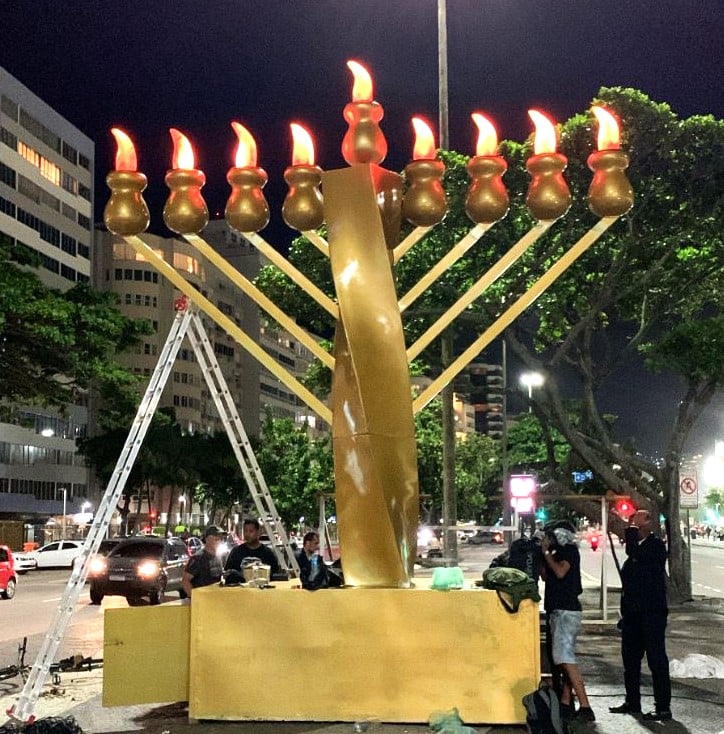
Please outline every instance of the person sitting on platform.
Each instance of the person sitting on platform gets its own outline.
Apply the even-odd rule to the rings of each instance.
[[[191,597],[192,589],[219,583],[223,573],[222,564],[216,553],[221,539],[225,534],[222,528],[213,524],[204,530],[203,538],[204,546],[188,560],[182,576],[182,587],[187,596]]]
[[[319,553],[320,543],[319,534],[315,531],[309,531],[303,537],[303,543],[302,548],[296,555],[300,570],[300,581],[304,589],[312,590],[327,587],[327,569]]]
[[[261,543],[260,523],[254,518],[246,518],[243,523],[243,531],[244,543],[233,548],[226,561],[226,570],[234,570],[242,572],[242,563],[245,558],[257,558],[264,564],[270,566],[270,571],[272,575],[279,572],[280,566],[275,554],[272,549]]]

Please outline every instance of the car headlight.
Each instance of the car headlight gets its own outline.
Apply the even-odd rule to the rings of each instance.
[[[159,563],[156,561],[148,560],[142,562],[137,568],[136,572],[138,576],[145,579],[149,579],[158,576],[160,569]]]
[[[107,562],[105,558],[101,556],[96,556],[91,559],[89,566],[89,575],[96,576],[101,575],[106,572],[107,566]]]

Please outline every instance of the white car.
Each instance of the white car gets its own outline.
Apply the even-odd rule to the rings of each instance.
[[[15,570],[17,574],[22,575],[37,568],[37,562],[30,552],[18,552],[13,554],[15,563]]]
[[[37,569],[59,567],[72,568],[75,561],[81,555],[83,544],[81,541],[68,540],[63,540],[50,543],[28,554],[30,557],[35,559]]]

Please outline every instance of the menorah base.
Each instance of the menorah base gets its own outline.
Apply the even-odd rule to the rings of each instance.
[[[370,719],[393,723],[426,723],[432,713],[457,707],[465,723],[510,724],[525,721],[521,697],[537,686],[540,677],[539,606],[526,600],[516,615],[505,612],[495,592],[483,590],[435,591],[428,589],[332,589],[309,593],[280,583],[274,590],[208,587],[194,591],[193,603],[106,611],[103,702],[107,706],[188,700],[190,718],[218,720],[351,721]],[[166,638],[149,639],[146,629],[157,630],[167,628]]]

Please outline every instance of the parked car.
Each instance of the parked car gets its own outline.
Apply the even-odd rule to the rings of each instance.
[[[151,604],[159,604],[168,591],[178,591],[181,598],[185,597],[181,584],[183,570],[189,555],[186,545],[180,538],[164,538],[153,536],[139,536],[122,540],[113,548],[105,559],[97,557],[89,570],[90,596],[92,604],[100,604],[105,596],[124,596],[130,605],[135,605],[144,597],[148,597]]]
[[[504,536],[502,531],[494,530],[485,530],[479,529],[476,533],[468,538],[467,543],[471,545],[476,545],[489,543],[496,544],[502,544],[504,541]]]
[[[15,571],[19,576],[37,568],[37,560],[33,557],[31,552],[19,552],[14,553]]]
[[[71,540],[62,540],[50,543],[43,546],[37,550],[31,551],[28,555],[35,560],[37,568],[55,568],[59,567],[72,568],[76,560],[81,554],[83,545],[83,541]]]
[[[5,545],[0,545],[0,596],[4,599],[12,599],[15,594],[17,579],[13,554],[9,547]]]

